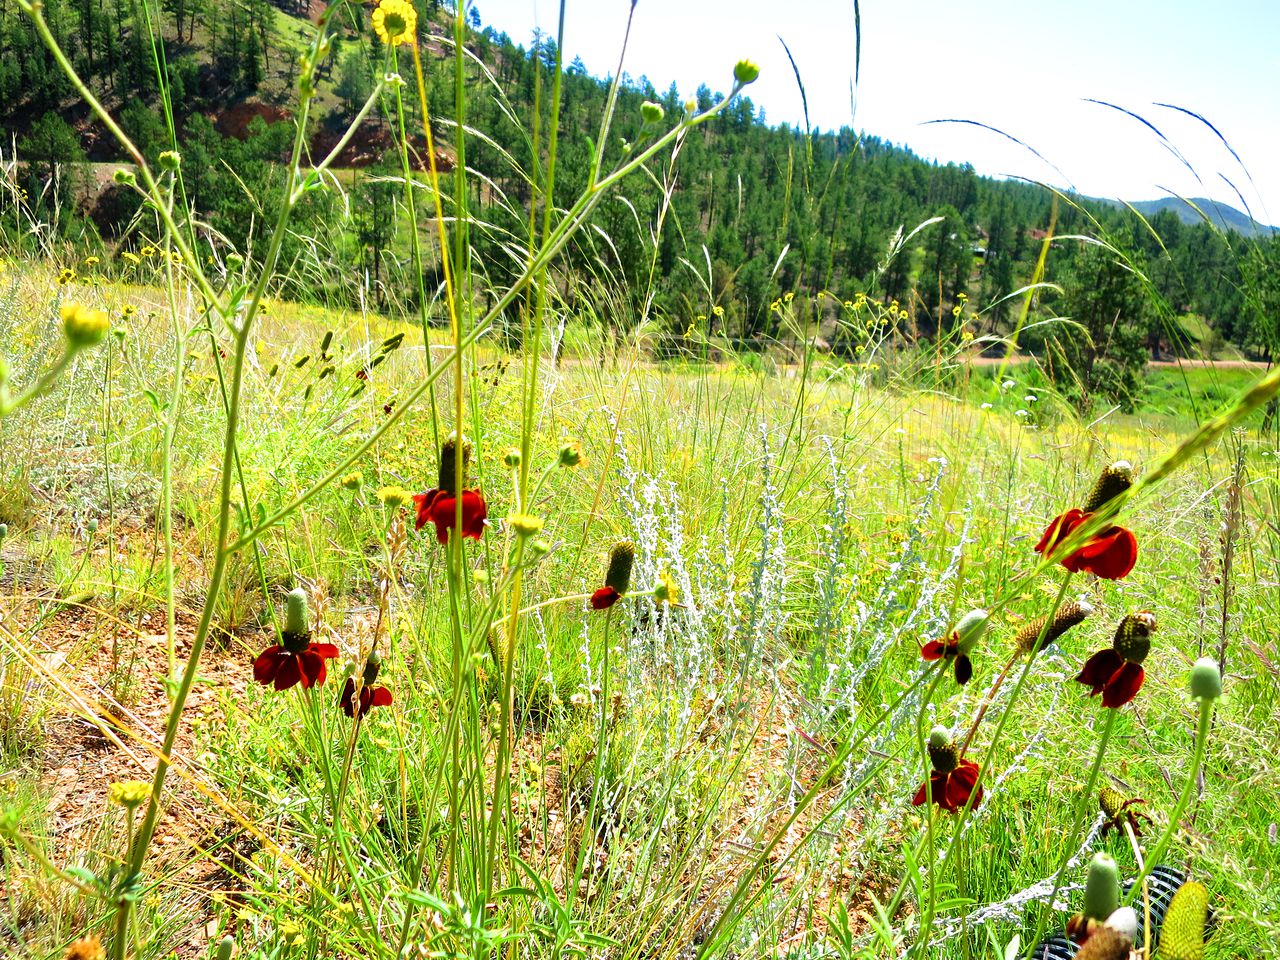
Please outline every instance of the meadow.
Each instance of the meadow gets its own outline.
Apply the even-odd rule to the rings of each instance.
[[[289,302],[278,256],[292,206],[325,185],[325,163],[301,163],[309,80],[326,38],[322,16],[301,67],[299,121],[279,224],[252,259],[199,231],[180,209],[180,149],[121,175],[147,198],[153,239],[144,263],[8,258],[0,269],[0,523],[0,953],[23,958],[780,957],[1277,956],[1280,554],[1280,448],[1259,423],[1280,373],[1242,370],[1153,375],[1148,406],[1084,417],[1029,363],[977,367],[963,307],[952,337],[904,338],[901,306],[868,295],[834,304],[780,290],[772,308],[792,338],[763,353],[741,353],[690,326],[679,362],[659,362],[645,322],[621,338],[578,308],[555,258],[613,185],[677,159],[681,140],[755,78],[744,60],[724,101],[671,119],[649,110],[646,138],[598,162],[582,196],[532,206],[513,284],[480,290],[467,248],[467,167],[404,192],[417,276],[438,255],[440,284],[407,315]],[[1170,867],[1193,879],[1217,919],[1156,903]],[[413,19],[402,0],[381,0],[374,26],[389,46],[412,45]],[[818,347],[808,318],[831,310],[859,348],[845,360]],[[553,194],[555,124],[534,130],[536,196]],[[1139,931],[1101,953],[1121,900],[1137,908]],[[1112,646],[1125,665],[1095,682],[1076,682]],[[387,78],[369,98],[412,94],[409,76]],[[518,351],[498,329],[508,307],[521,315]],[[1110,862],[1126,886],[1099,894]],[[1085,945],[1043,939],[1070,925]]]

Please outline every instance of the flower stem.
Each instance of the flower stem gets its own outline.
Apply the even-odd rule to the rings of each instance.
[[[1085,788],[1077,801],[1070,837],[1065,847],[1061,862],[1055,873],[1054,882],[1047,902],[1048,910],[1038,921],[1035,935],[1030,942],[1038,943],[1044,931],[1045,921],[1057,897],[1068,864],[1079,843],[1087,808],[1093,797],[1105,753],[1114,728],[1116,718],[1119,712],[1118,708],[1105,708],[1106,715],[1098,745]]]
[[[1213,716],[1214,699],[1202,698],[1199,704],[1199,717],[1192,761],[1181,793],[1163,834],[1146,859],[1146,863],[1122,902],[1127,905],[1133,900],[1140,885],[1145,889],[1146,881],[1154,866],[1160,862],[1170,845],[1195,788],[1204,760],[1206,746]]]

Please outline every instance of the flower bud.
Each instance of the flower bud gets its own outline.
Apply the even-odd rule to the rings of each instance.
[[[672,605],[678,605],[680,592],[674,578],[669,571],[664,570],[659,576],[659,582],[654,589],[654,598],[657,602]]]
[[[340,483],[344,489],[355,491],[361,489],[363,477],[361,472],[357,471],[348,474],[342,477]]]
[[[229,253],[224,260],[228,271],[237,271],[243,266],[244,262],[243,257],[236,253]]]
[[[1092,513],[1117,496],[1128,490],[1134,482],[1134,470],[1129,462],[1121,460],[1110,465],[1102,471],[1083,507],[1084,513]]]
[[[390,509],[395,509],[409,502],[412,498],[412,494],[405,487],[394,485],[381,487],[378,491],[379,500]]]
[[[1223,689],[1221,672],[1216,661],[1210,657],[1202,657],[1194,663],[1189,678],[1189,687],[1192,696],[1197,699],[1217,700],[1222,694]]]
[[[514,533],[521,538],[526,538],[534,535],[542,530],[544,523],[543,518],[532,515],[519,513],[510,516],[507,521]]]
[[[286,595],[286,614],[284,631],[286,634],[303,635],[309,633],[309,609],[307,592],[301,587],[297,587]]]
[[[60,315],[63,322],[65,335],[70,347],[77,350],[94,346],[104,338],[110,326],[110,319],[105,311],[91,309],[75,303],[69,303],[60,307]]]
[[[737,62],[734,68],[733,73],[736,84],[740,87],[748,85],[754,82],[759,77],[760,71],[759,66],[750,60],[745,59]]]
[[[973,649],[985,633],[989,622],[989,614],[985,609],[977,608],[965,614],[956,625],[954,631],[960,653],[968,654]]]
[[[1118,908],[1120,897],[1120,884],[1118,864],[1113,857],[1106,853],[1101,852],[1094,854],[1089,866],[1084,894],[1083,912],[1086,917],[1098,920],[1105,920]]]
[[[620,595],[626,594],[629,588],[635,552],[633,542],[628,540],[616,543],[611,550],[608,567],[605,578],[605,585],[612,588]]]
[[[512,469],[518,468],[521,464],[522,460],[522,454],[519,448],[510,448],[505,453],[503,457],[503,465]]]
[[[1037,652],[1058,639],[1072,627],[1080,623],[1093,612],[1093,607],[1084,600],[1068,602],[1060,606],[1046,630],[1047,615],[1039,617],[1028,623],[1015,635],[1014,642],[1018,652],[1024,654]],[[1037,642],[1042,631],[1046,632],[1044,638],[1037,648]]]
[[[0,523],[0,546],[2,546],[4,541],[7,536],[8,532],[8,527],[7,523]]]
[[[91,518],[86,523],[86,530],[89,535],[92,536],[98,531],[99,525],[99,521],[95,518]]]
[[[641,106],[640,110],[643,122],[647,125],[654,125],[662,121],[665,115],[665,111],[662,105],[652,101],[644,101]]]
[[[160,153],[158,157],[158,162],[161,169],[171,172],[178,170],[181,163],[181,157],[177,151],[167,150]]]
[[[222,938],[218,945],[215,955],[215,960],[232,960],[235,943],[233,936],[227,935]]]
[[[135,183],[136,177],[133,172],[123,168],[117,168],[113,173],[112,177],[114,182],[120,185],[131,185]]]
[[[560,448],[558,454],[558,464],[563,467],[570,468],[575,468],[585,464],[586,459],[579,441],[575,440],[567,440]]]

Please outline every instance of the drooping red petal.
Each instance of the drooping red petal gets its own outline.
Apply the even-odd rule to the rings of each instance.
[[[345,683],[341,693],[339,705],[346,716],[350,717],[354,717],[354,706],[355,684],[353,678],[348,678]]]
[[[941,640],[933,640],[923,645],[920,652],[922,658],[926,661],[936,661],[943,658],[946,653],[947,645]]]
[[[307,649],[296,655],[300,672],[300,682],[304,688],[323,685],[327,672],[325,658],[316,651],[314,644]]]
[[[1145,677],[1144,668],[1139,664],[1126,661],[1109,680],[1104,689],[1102,702],[1104,707],[1117,708],[1132,701],[1143,684]]]
[[[1106,685],[1112,677],[1124,664],[1123,658],[1113,649],[1109,647],[1094,654],[1088,659],[1077,677],[1076,681],[1091,687],[1090,696],[1096,695],[1103,691]]]
[[[438,542],[442,545],[447,544],[449,530],[455,527],[458,498],[443,491],[435,491],[436,496],[419,509],[420,514],[425,509],[431,521],[436,525]],[[478,540],[482,537],[487,516],[487,505],[479,490],[464,490],[462,496],[462,536]]]
[[[462,497],[463,504],[462,531],[462,536],[478,540],[482,537],[487,517],[487,504],[479,490],[464,490]]]
[[[312,652],[317,654],[324,659],[332,659],[336,658],[340,655],[340,651],[336,645],[329,643],[311,643],[308,648]]]
[[[912,803],[915,806],[921,806],[926,802],[927,796],[927,782],[921,784],[913,798]]]
[[[596,590],[592,595],[590,599],[590,604],[593,610],[603,610],[609,608],[619,600],[621,596],[615,588],[611,586],[605,586]]]
[[[415,523],[415,530],[420,530],[431,518],[430,510],[433,502],[444,492],[437,488],[418,494],[413,495],[416,516]]]
[[[983,791],[977,784],[980,769],[974,761],[964,761],[949,775],[947,786],[947,798],[952,810],[961,810],[972,800],[972,807],[976,808],[981,802]]]
[[[1136,563],[1138,548],[1135,535],[1124,527],[1114,526],[1105,530],[1069,558],[1075,560],[1079,568],[1105,579],[1116,580],[1127,576]]]
[[[280,667],[280,657],[283,652],[282,646],[274,645],[264,650],[255,660],[253,666],[254,678],[259,684],[268,685],[272,683]]]
[[[1056,517],[1045,531],[1040,540],[1034,548],[1035,552],[1047,557],[1053,553],[1054,549],[1070,535],[1073,529],[1085,521],[1087,515],[1081,510],[1074,508]]]
[[[303,678],[299,656],[299,654],[286,654],[280,658],[279,666],[274,679],[274,686],[277,691],[283,691],[300,682]]]
[[[376,687],[372,688],[371,695],[370,707],[377,706],[389,706],[393,703],[393,698],[389,689],[385,687]]]

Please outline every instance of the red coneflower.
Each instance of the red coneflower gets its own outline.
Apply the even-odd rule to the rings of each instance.
[[[972,664],[969,654],[986,630],[988,619],[987,610],[975,609],[965,615],[951,632],[942,638],[928,642],[921,649],[921,657],[926,661],[946,660],[953,663],[954,677],[960,685],[965,685],[972,676]]]
[[[595,610],[605,610],[619,601],[629,588],[632,568],[634,560],[634,544],[630,541],[620,541],[611,550],[605,580],[605,585],[595,591],[590,598],[590,605]]]
[[[381,657],[375,652],[370,652],[363,671],[361,689],[357,699],[354,678],[347,678],[340,699],[340,707],[348,717],[361,718],[376,706],[389,706],[393,701],[392,694],[386,687],[374,686],[380,669]]]
[[[420,530],[429,522],[435,523],[438,542],[443,545],[448,543],[448,531],[456,526],[459,496],[454,493],[458,447],[456,438],[448,438],[441,447],[437,488],[415,495],[416,518],[415,529]],[[462,514],[461,536],[478,540],[482,537],[487,517],[487,505],[479,489],[464,489],[461,494]],[[464,484],[470,447],[464,443],[461,450]]]
[[[281,637],[281,644],[270,646],[255,659],[253,667],[255,680],[264,685],[273,685],[279,692],[300,683],[303,688],[323,685],[327,673],[326,660],[336,658],[340,653],[335,645],[327,643],[311,643],[305,590],[298,588],[288,594],[286,600],[286,625]]]
[[[980,769],[977,763],[961,759],[959,750],[945,729],[937,726],[931,733],[928,744],[928,752],[933,770],[927,783],[921,785],[912,801],[915,806],[923,805],[930,795],[933,802],[946,811],[959,811],[970,805],[974,808],[981,803],[983,792],[978,783]]]
[[[1101,578],[1115,580],[1127,576],[1137,562],[1138,544],[1132,531],[1120,526],[1109,526],[1093,534],[1085,544],[1058,561],[1068,570],[1074,572],[1090,572]],[[1074,508],[1056,517],[1045,531],[1034,549],[1047,558],[1078,528],[1087,523],[1098,509],[1130,487],[1133,481],[1132,467],[1126,461],[1117,461],[1102,472],[1083,509]]]
[[[1076,680],[1090,687],[1090,697],[1101,693],[1104,707],[1117,708],[1132,701],[1144,682],[1145,672],[1142,665],[1150,649],[1150,636],[1157,628],[1155,616],[1148,611],[1126,615],[1120,622],[1110,648],[1099,651],[1087,660]]]

